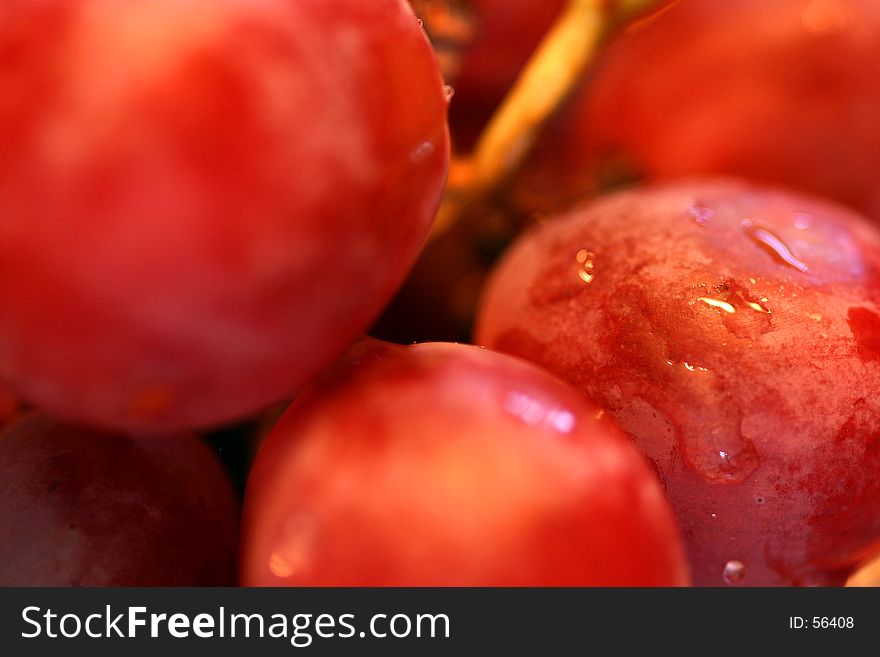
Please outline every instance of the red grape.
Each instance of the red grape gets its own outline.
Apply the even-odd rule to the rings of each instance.
[[[706,585],[742,582],[754,585],[842,583],[855,565],[880,547],[880,398],[880,235],[861,218],[836,205],[780,191],[725,182],[686,182],[617,194],[549,222],[525,235],[495,270],[483,301],[476,335],[478,343],[532,360],[569,381],[608,410],[655,465],[680,521],[696,583]]]
[[[880,36],[880,4],[874,0],[683,0],[619,36],[603,56],[570,109],[563,113],[541,148],[522,185],[536,209],[558,208],[594,190],[596,178],[608,184],[634,177],[665,179],[688,175],[720,173],[777,183],[845,202],[876,218],[880,217],[880,69],[876,45]]]
[[[0,282],[0,373],[24,398],[61,416],[103,426],[155,431],[220,424],[243,417],[283,397],[333,359],[373,320],[405,276],[425,237],[443,185],[447,162],[446,97],[432,51],[409,6],[402,0],[190,0],[5,0],[0,8]]]
[[[41,414],[30,414],[13,423],[0,437],[0,573],[0,586],[198,586],[231,585],[235,583],[238,518],[238,504],[230,482],[211,450],[194,437],[163,440],[129,438],[63,425]]]
[[[246,492],[243,546],[243,582],[248,585],[675,585],[687,583],[686,567],[671,512],[652,473],[637,452],[597,408],[568,386],[529,364],[471,346],[438,343],[399,348],[366,343],[292,406],[260,449]]]

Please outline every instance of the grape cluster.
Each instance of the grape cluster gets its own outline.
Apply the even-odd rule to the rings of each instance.
[[[561,0],[192,0],[5,0],[0,7],[0,531],[0,585],[564,586],[839,585],[880,549],[880,330],[879,61],[880,6],[868,0],[596,2],[597,59],[533,140],[515,132],[509,176],[482,187],[480,145],[506,119],[504,103],[516,80],[542,39],[565,33],[577,12]],[[623,19],[623,7],[639,4],[648,12]]]

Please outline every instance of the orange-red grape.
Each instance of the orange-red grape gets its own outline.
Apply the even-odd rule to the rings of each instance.
[[[5,0],[0,6],[0,302],[0,379],[8,380],[24,398],[62,417],[104,426],[156,432],[221,424],[254,412],[282,398],[340,354],[372,321],[400,284],[426,236],[443,185],[448,157],[447,100],[431,48],[405,0],[190,0]]]
[[[599,409],[559,380],[529,364],[471,346],[438,343],[403,347],[363,344],[290,408],[261,448],[247,485],[243,543],[243,582],[250,585],[676,585],[687,583],[686,565],[672,514],[654,475],[637,452]]]
[[[561,207],[596,189],[596,180],[605,185],[631,178],[670,179],[686,175],[725,174],[784,185],[844,202],[876,219],[880,217],[880,122],[876,118],[880,100],[880,59],[875,46],[880,38],[880,4],[874,0],[680,0],[618,36],[600,59],[570,108],[555,123],[521,185],[536,210]]]

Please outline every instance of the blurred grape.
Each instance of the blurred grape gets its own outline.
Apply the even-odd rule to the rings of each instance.
[[[401,0],[265,0],[135,0],[5,0],[0,11],[0,123],[0,308],[0,375],[25,399],[64,418],[107,427],[156,432],[212,427],[238,421],[286,397],[338,355],[374,320],[402,281],[424,241],[444,184],[448,154],[446,93],[431,49],[410,8]]]
[[[65,425],[40,414],[30,414],[13,423],[0,437],[0,573],[0,586],[225,586],[235,584],[237,551],[238,503],[231,484],[212,452],[195,437],[180,436],[166,440],[126,437]]]

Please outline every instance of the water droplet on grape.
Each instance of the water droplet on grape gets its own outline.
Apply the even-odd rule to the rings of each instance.
[[[410,160],[415,163],[421,163],[430,157],[435,152],[435,147],[432,142],[424,141],[410,153]]]
[[[760,466],[760,459],[751,440],[742,434],[739,428],[741,421],[740,414],[735,409],[727,408],[715,426],[702,431],[693,429],[682,434],[679,442],[686,466],[710,483],[722,483],[729,484],[742,482]]]
[[[454,96],[455,92],[454,88],[450,85],[444,85],[444,93],[446,101],[450,102]]]
[[[701,373],[710,372],[709,368],[703,366],[691,364],[690,362],[686,361],[678,361],[670,359],[666,359],[666,364],[670,366],[680,365],[687,371],[693,373]]]
[[[585,283],[592,283],[595,277],[594,272],[594,260],[596,256],[594,253],[586,249],[581,249],[576,256],[576,260],[579,266],[577,272],[578,278]]]
[[[723,580],[729,585],[735,585],[742,584],[745,580],[747,572],[745,564],[738,560],[731,560],[726,563],[723,570]]]
[[[709,306],[730,314],[736,313],[735,307],[730,303],[723,300],[710,297],[701,297],[696,300],[702,302]]]
[[[747,219],[741,223],[742,228],[749,237],[762,248],[767,251],[779,262],[797,270],[802,273],[808,272],[808,267],[806,263],[795,256],[789,247],[776,235],[772,232],[764,228],[757,226],[751,221]]]
[[[767,305],[768,301],[767,297],[756,297],[751,294],[748,289],[733,280],[727,280],[709,290],[709,294],[702,295],[689,303],[693,305],[701,303],[717,311],[727,329],[739,337],[754,339],[758,336],[769,331],[772,327],[772,312]]]
[[[689,209],[688,213],[691,219],[699,226],[705,226],[714,216],[714,211],[702,205],[694,205]]]
[[[420,27],[424,27],[424,22],[422,19],[418,18],[417,17],[417,22]]]
[[[718,517],[716,513],[712,513],[711,516],[712,520],[717,519],[717,517]]]
[[[718,469],[724,479],[735,481],[741,481],[757,467],[757,455],[750,441],[743,439],[745,441],[742,449],[737,452],[722,450],[718,450]]]

